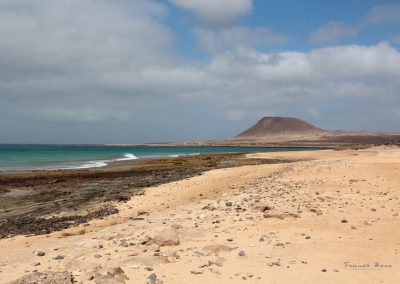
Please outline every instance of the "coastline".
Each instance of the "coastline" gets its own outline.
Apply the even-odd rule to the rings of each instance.
[[[246,280],[251,283],[319,283],[323,282],[344,283],[395,283],[399,276],[399,250],[400,220],[397,213],[400,195],[398,188],[400,181],[398,175],[400,152],[399,148],[375,147],[371,149],[335,151],[331,150],[248,154],[247,159],[266,159],[296,161],[292,163],[243,165],[236,167],[213,169],[194,176],[146,188],[143,195],[135,196],[125,203],[114,203],[119,213],[58,232],[30,237],[18,236],[0,240],[0,278],[12,281],[22,277],[41,277],[40,272],[51,278],[72,275],[77,282],[90,283],[157,283],[159,279],[166,283],[242,283]],[[169,245],[159,243],[160,236],[170,241]],[[38,252],[44,252],[45,256],[38,256]],[[366,262],[371,270],[363,267]]]
[[[20,234],[44,234],[85,223],[93,219],[100,218],[119,212],[112,203],[117,202],[127,202],[132,197],[142,194],[145,188],[188,178],[195,176],[212,169],[233,167],[250,164],[277,163],[285,161],[258,159],[245,159],[243,154],[234,153],[230,154],[207,154],[188,156],[118,161],[111,162],[107,166],[98,168],[19,172],[4,172],[0,174],[0,182],[2,186],[0,190],[0,239]]]

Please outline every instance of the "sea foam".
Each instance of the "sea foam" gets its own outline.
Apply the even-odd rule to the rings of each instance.
[[[118,159],[115,161],[120,161],[131,160],[140,159],[134,155],[130,153],[126,153],[123,158]]]

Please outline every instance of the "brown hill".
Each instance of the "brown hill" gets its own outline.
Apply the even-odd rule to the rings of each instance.
[[[265,117],[260,120],[253,126],[248,129],[235,137],[238,138],[245,138],[256,137],[258,138],[270,136],[292,135],[313,134],[318,134],[326,132],[326,131],[304,121],[296,118],[284,117]]]

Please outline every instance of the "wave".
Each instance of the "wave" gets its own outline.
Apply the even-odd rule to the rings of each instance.
[[[77,166],[72,166],[61,168],[58,169],[79,169],[92,168],[103,167],[108,165],[108,161],[102,160],[100,161],[89,161],[84,163],[84,164]]]
[[[167,157],[175,157],[173,158],[180,157],[191,156],[200,155],[200,153],[191,153],[187,154],[176,154],[164,155]],[[162,156],[157,156],[160,157]],[[157,157],[156,155],[155,157]]]
[[[124,161],[140,159],[134,155],[130,153],[126,153],[123,157],[124,158],[105,160],[99,160],[89,161],[81,163],[77,162],[71,165],[67,165],[63,166],[49,168],[50,170],[69,169],[82,169],[93,168],[104,167],[108,165],[110,163],[118,161]],[[75,164],[78,163],[80,164]]]
[[[139,159],[138,157],[130,153],[126,153],[123,158],[117,159],[114,161],[119,161],[134,160]]]

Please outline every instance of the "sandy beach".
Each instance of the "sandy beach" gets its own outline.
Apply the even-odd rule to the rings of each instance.
[[[277,159],[297,162],[273,164],[260,164],[214,169],[167,183],[147,187],[142,194],[134,196],[126,202],[109,201],[120,213],[93,220],[64,230],[36,236],[14,236],[0,240],[0,283],[143,283],[400,283],[400,216],[400,148],[380,146],[361,150],[332,150],[247,154],[249,159]]]

